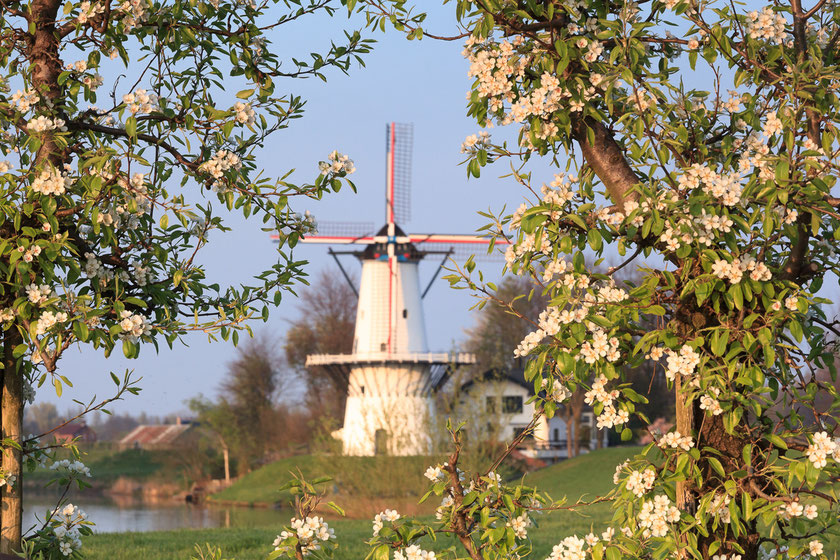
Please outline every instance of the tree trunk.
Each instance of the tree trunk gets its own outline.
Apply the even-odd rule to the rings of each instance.
[[[5,484],[0,491],[0,553],[10,554],[21,550],[22,505],[22,455],[20,450],[14,447],[7,447],[3,450],[2,466],[7,477],[16,476],[15,484]],[[2,394],[0,401],[2,408],[2,438],[8,438],[20,443],[21,439],[23,411],[23,386],[22,371],[13,355],[13,350],[22,340],[17,328],[13,327],[4,333],[3,351]]]
[[[61,0],[34,0],[30,3],[28,16],[29,30],[25,38],[32,88],[46,101],[56,103],[62,96],[62,88],[58,82],[63,63],[60,54],[60,42],[55,25]],[[2,396],[0,402],[2,409],[2,436],[21,442],[23,406],[23,362],[13,357],[13,349],[24,341],[16,327],[14,326],[5,332],[3,346]],[[5,485],[0,491],[0,554],[20,551],[22,531],[22,452],[14,448],[5,448],[3,452],[2,465],[7,474],[17,476],[14,486]],[[36,169],[41,170],[50,165],[61,170],[63,157],[53,132],[46,132],[41,137],[41,144],[34,161]]]
[[[570,402],[574,428],[574,453],[576,457],[580,454],[581,422],[584,403],[584,392],[578,388],[572,396]]]
[[[224,465],[225,481],[226,485],[230,485],[230,480],[229,457],[229,450],[227,445],[222,441],[222,448],[224,461]]]
[[[683,390],[681,376],[677,374],[674,387],[676,400],[675,408],[676,422],[676,430],[683,436],[694,434],[694,420],[693,403],[687,402]],[[693,514],[696,509],[696,505],[695,500],[686,480],[681,480],[676,482],[676,505],[680,510]]]
[[[571,415],[568,411],[568,407],[565,417],[566,426],[567,446],[567,458],[571,458],[574,457],[574,448],[573,441],[574,437],[574,432],[572,424],[573,420]]]

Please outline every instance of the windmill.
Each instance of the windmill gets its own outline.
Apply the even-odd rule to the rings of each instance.
[[[309,355],[305,365],[328,368],[333,375],[343,377],[349,382],[344,426],[334,434],[342,440],[344,453],[348,455],[372,455],[377,454],[410,455],[428,454],[431,450],[431,424],[434,419],[433,393],[444,383],[453,369],[476,361],[471,354],[432,353],[428,350],[422,301],[449,256],[479,249],[485,253],[490,240],[473,235],[423,233],[407,235],[400,226],[408,220],[410,211],[411,156],[413,137],[413,125],[392,123],[386,126],[386,168],[385,225],[375,232],[370,224],[340,223],[322,224],[315,235],[305,236],[303,243],[338,245],[346,249],[329,251],[358,297],[357,316],[352,354]],[[427,288],[421,291],[418,269],[420,262],[428,255],[444,255]],[[362,263],[361,282],[357,293],[338,257],[343,254],[356,256]]]

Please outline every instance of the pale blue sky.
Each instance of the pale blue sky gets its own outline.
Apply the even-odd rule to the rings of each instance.
[[[277,90],[293,92],[308,100],[304,118],[272,137],[262,152],[266,173],[276,176],[296,167],[298,181],[311,180],[317,174],[317,165],[333,148],[350,155],[355,160],[357,195],[348,190],[316,202],[300,199],[297,210],[310,210],[320,220],[384,222],[385,123],[392,121],[414,123],[412,219],[404,229],[414,232],[470,233],[486,222],[475,211],[519,205],[525,192],[509,179],[497,179],[508,171],[505,163],[486,170],[482,178],[467,181],[459,146],[465,137],[479,129],[464,113],[470,81],[466,76],[468,65],[461,56],[462,42],[410,41],[396,33],[377,34],[374,52],[365,58],[366,68],[353,67],[349,77],[333,71],[328,84],[318,80],[284,82]],[[59,400],[49,385],[38,390],[38,399],[57,402],[60,410],[72,405],[71,399],[88,400],[94,393],[104,397],[113,387],[108,371],[122,372],[129,367],[143,377],[141,394],[111,407],[114,412],[164,414],[185,409],[182,402],[200,392],[213,397],[234,351],[230,343],[207,343],[205,336],[192,336],[189,347],[165,348],[157,355],[151,345],[144,347],[138,360],[125,360],[118,348],[110,359],[90,349],[68,349],[59,367],[75,386],[67,389]],[[222,284],[244,282],[276,261],[273,244],[258,224],[236,219],[233,233],[214,233],[202,259],[212,276]],[[453,291],[440,279],[425,300],[427,333],[431,350],[449,350],[463,338],[463,330],[474,322],[468,308],[475,302],[466,291]],[[343,16],[332,19],[304,19],[276,46],[284,53],[308,53],[338,34],[347,21]],[[289,294],[267,324],[254,322],[255,331],[266,331],[282,339],[288,319],[296,315],[296,299]],[[324,246],[298,246],[294,257],[309,260],[308,273],[315,277],[325,266],[339,274]],[[452,27],[449,6],[428,22],[437,29]],[[430,262],[421,267],[421,282],[428,281],[437,265]],[[490,263],[483,266],[495,280],[501,271],[501,263]],[[539,181],[550,180],[550,172],[544,163]],[[344,264],[359,271],[359,264],[348,258]]]

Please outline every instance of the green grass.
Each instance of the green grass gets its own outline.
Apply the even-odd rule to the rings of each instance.
[[[394,500],[401,505],[416,503],[426,490],[428,482],[423,475],[428,465],[438,462],[439,458],[429,457],[347,457],[306,455],[283,459],[255,470],[241,478],[230,487],[210,497],[211,501],[253,505],[271,505],[275,503],[288,501],[288,494],[282,494],[279,489],[299,471],[309,480],[323,476],[333,477],[327,488],[330,498],[349,506],[348,515],[355,516],[359,514],[367,516],[371,508],[380,507],[381,500]]]
[[[168,457],[172,453],[167,451],[154,451],[138,449],[130,449],[118,451],[93,447],[90,451],[83,450],[81,459],[90,469],[97,485],[109,485],[122,476],[136,480],[147,480],[156,476],[162,475],[168,464],[172,462]],[[26,475],[29,481],[39,484],[55,477],[55,471],[40,468]],[[67,458],[73,458],[68,453]]]
[[[568,497],[570,501],[574,501],[581,497],[588,498],[606,494],[614,487],[613,476],[617,465],[630,458],[641,451],[642,447],[613,447],[599,450],[583,455],[569,461],[564,461],[526,475],[524,481],[527,486],[537,487],[538,490],[548,493],[556,500],[564,496]]]
[[[108,534],[95,535],[84,542],[88,560],[186,560],[192,555],[196,544],[209,544],[222,547],[225,558],[240,560],[264,560],[280,527],[259,527],[244,529],[185,530],[166,532]],[[558,464],[527,475],[524,482],[551,494],[556,499],[566,495],[572,501],[582,496],[582,490],[588,495],[605,494],[612,486],[612,477],[616,465],[637,452],[639,448],[612,448],[594,452],[576,459]],[[593,529],[600,532],[611,517],[610,504],[598,504],[578,512],[556,511],[537,517],[538,526],[529,532],[533,540],[534,551],[531,558],[540,559],[548,556],[553,545],[567,535],[584,534]],[[268,488],[278,488],[288,477],[289,471],[299,468],[306,476],[317,476],[329,472],[325,469],[331,464],[338,469],[348,465],[332,457],[329,462],[310,456],[282,460],[255,471],[242,480],[240,485],[226,495],[263,501]],[[361,560],[369,550],[363,542],[370,537],[371,525],[370,519],[338,519],[330,522],[342,544],[336,556],[339,560]],[[367,469],[383,465],[373,460],[349,462],[360,471],[345,479],[353,481],[359,476],[371,476]],[[442,536],[436,543],[423,546],[440,551],[454,543]],[[384,484],[380,476],[369,479],[373,488]],[[426,465],[428,458],[412,458],[416,463]],[[397,461],[395,469],[410,466]]]

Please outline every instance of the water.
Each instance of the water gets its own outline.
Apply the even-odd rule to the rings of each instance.
[[[72,498],[71,503],[80,507],[95,524],[94,531],[100,533],[164,531],[168,530],[231,527],[251,528],[256,527],[280,527],[289,522],[290,512],[265,508],[248,508],[196,505],[177,503],[150,504],[131,500],[117,500],[107,497],[85,497]],[[47,511],[55,507],[55,501],[49,502],[47,497],[33,496],[24,505],[24,532],[34,526],[41,527]]]

